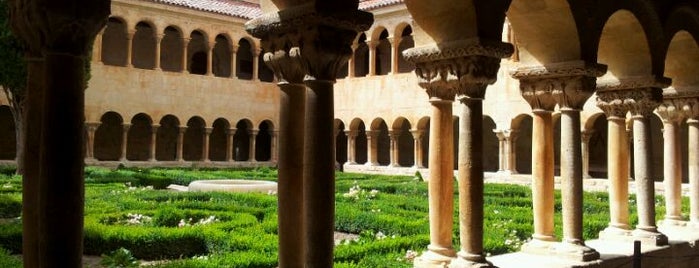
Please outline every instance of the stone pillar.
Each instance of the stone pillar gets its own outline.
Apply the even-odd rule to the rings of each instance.
[[[358,48],[358,44],[357,43],[353,43],[351,47],[352,51],[352,56],[349,58],[348,63],[348,78],[354,78],[355,76],[355,57],[356,49]]]
[[[666,245],[668,241],[666,236],[657,230],[655,219],[655,191],[653,175],[652,150],[650,131],[650,117],[653,111],[662,100],[662,89],[670,84],[669,79],[654,77],[637,77],[630,79],[624,79],[613,83],[602,83],[597,89],[605,91],[614,91],[616,98],[621,100],[629,109],[633,123],[634,174],[637,193],[638,224],[632,234],[634,238],[648,244],[661,245]]]
[[[189,74],[188,67],[188,45],[191,39],[192,38],[183,38],[182,41],[183,46],[182,63],[182,73]]]
[[[87,122],[86,124],[87,136],[86,160],[93,161],[95,161],[94,154],[94,143],[95,133],[97,129],[101,124],[101,122]]]
[[[176,160],[180,162],[182,162],[184,161],[183,156],[183,151],[184,135],[187,129],[186,125],[185,127],[179,127],[178,137],[177,142],[177,149]]]
[[[162,34],[156,34],[155,36],[156,42],[155,55],[155,59],[154,70],[161,71],[161,45],[162,39],[164,35]]]
[[[610,222],[607,228],[600,233],[600,238],[605,239],[610,239],[630,237],[628,194],[629,170],[629,148],[628,135],[626,129],[626,115],[629,109],[624,106],[622,100],[618,98],[614,92],[606,91],[597,91],[597,105],[604,111],[608,121],[607,163],[608,171],[610,218]]]
[[[399,61],[398,60],[400,56],[399,45],[401,41],[401,36],[395,36],[393,37],[388,39],[391,45],[391,63],[390,67],[391,69],[390,74],[398,74]]]
[[[592,178],[590,174],[589,173],[589,156],[590,158],[589,151],[589,143],[592,136],[594,132],[594,130],[586,130],[588,129],[581,131],[582,160],[582,173],[583,179],[590,179]]]
[[[236,128],[231,128],[226,131],[227,136],[226,145],[226,161],[229,162],[234,161],[233,152],[233,148],[234,136],[236,132]]]
[[[664,155],[664,187],[666,214],[663,221],[664,225],[684,225],[682,218],[681,190],[682,182],[682,161],[680,141],[680,125],[684,119],[684,113],[682,110],[684,100],[677,98],[669,98],[659,105],[656,111],[663,121]]]
[[[126,34],[127,40],[127,58],[126,67],[133,67],[133,58],[132,60],[133,54],[133,39],[135,32],[134,30],[127,30],[127,36]]]
[[[99,64],[103,64],[102,57],[102,49],[103,39],[104,29],[102,29],[98,34],[95,39],[95,41],[93,45],[92,59],[92,63]]]
[[[414,168],[424,168],[424,165],[422,157],[422,140],[421,140],[424,133],[424,131],[422,130],[411,130],[411,133],[413,137],[414,141]]]
[[[689,119],[687,120],[688,128],[688,172],[690,191],[690,226],[699,227],[699,155],[695,152],[699,152],[699,100],[695,99],[695,100],[690,107],[688,115]]]
[[[515,155],[514,144],[514,140],[516,136],[516,131],[512,130],[494,130],[498,138],[499,142],[499,168],[498,173],[505,175],[517,174],[516,169]]]
[[[535,217],[535,239],[550,241],[553,237],[553,135],[551,117],[552,105],[558,104],[561,112],[561,188],[563,228],[563,239],[561,244],[556,245],[552,248],[558,255],[580,261],[589,261],[599,259],[599,253],[593,249],[586,246],[583,239],[583,206],[582,159],[580,129],[580,113],[586,101],[594,93],[596,77],[602,76],[606,71],[606,66],[582,61],[571,61],[542,66],[518,68],[512,75],[519,80],[523,96],[530,104],[534,110],[533,151],[534,195]],[[536,228],[537,218],[541,224]],[[537,204],[542,208],[537,212]],[[531,243],[532,246],[536,247],[536,243]]]
[[[78,267],[82,266],[84,206],[84,163],[85,151],[84,92],[85,61],[88,57],[89,48],[98,32],[106,24],[109,11],[109,1],[72,0],[60,5],[50,5],[37,1],[8,1],[10,24],[15,35],[26,45],[27,65],[27,94],[25,120],[24,144],[26,149],[24,159],[26,164],[23,182],[23,204],[23,212],[30,212],[22,215],[24,238],[24,266],[29,267]],[[80,27],[73,27],[76,21],[82,22]]]
[[[367,43],[369,51],[369,71],[367,76],[372,76],[376,75],[376,65],[377,53],[376,49],[380,41],[376,40],[371,40],[367,42]]]
[[[213,76],[213,51],[215,47],[215,42],[210,42],[208,43],[207,60],[207,66],[206,75],[209,76]]]
[[[237,52],[238,46],[235,44],[231,44],[230,48],[231,58],[230,68],[231,72],[230,74],[230,78],[236,78],[237,66]]]
[[[128,133],[131,126],[132,125],[128,123],[124,123],[122,126],[122,136],[121,151],[121,155],[119,161],[123,162],[127,161]]]
[[[368,166],[377,166],[379,165],[378,160],[378,149],[377,151],[378,136],[379,132],[377,131],[371,131],[367,130],[365,132],[367,139],[367,161],[365,165]]]
[[[157,136],[157,132],[160,125],[157,124],[153,124],[151,128],[151,138],[149,156],[149,161],[151,162],[155,162],[156,160],[156,154]]]
[[[356,161],[356,153],[355,149],[356,145],[356,140],[357,134],[358,136],[357,130],[346,130],[345,133],[347,135],[348,141],[347,145],[348,145],[347,151],[348,153],[348,164],[357,164]]]
[[[210,162],[209,152],[210,150],[209,146],[210,142],[210,136],[213,130],[213,128],[209,127],[205,127],[203,135],[202,150],[201,162]]]
[[[398,167],[400,166],[399,161],[399,148],[398,141],[399,135],[398,131],[394,130],[390,131],[389,130],[390,146],[390,162],[389,166],[392,167]]]
[[[255,154],[256,144],[256,138],[259,131],[260,130],[250,130],[249,133],[249,154],[248,161],[251,162],[257,162],[256,158],[255,160],[256,152]]]
[[[293,168],[302,170],[302,194],[292,193],[303,198],[301,210],[301,225],[289,226],[289,228],[301,228],[302,247],[293,248],[286,244],[282,238],[284,231],[280,230],[280,267],[333,267],[334,229],[335,137],[333,137],[334,115],[333,87],[338,68],[347,62],[352,41],[358,32],[368,29],[373,20],[371,14],[353,9],[315,10],[324,6],[313,3],[295,5],[284,9],[292,16],[281,18],[274,12],[257,18],[247,23],[246,28],[252,35],[262,39],[268,51],[274,51],[274,57],[270,54],[264,58],[279,63],[272,66],[278,80],[291,82],[293,86],[282,90],[281,119],[282,133],[297,140],[282,140],[280,164],[280,193],[283,189],[281,174],[283,163],[299,163]],[[282,148],[295,149],[293,142],[303,140],[313,141],[306,144],[301,143],[303,150],[287,150]],[[296,120],[304,123],[300,125],[288,125],[288,129],[284,129],[284,122],[296,124]],[[296,157],[298,152],[303,152],[302,160],[293,160],[288,157]],[[304,29],[299,32],[298,23],[305,25]],[[303,89],[303,84],[299,84],[301,78],[308,89]],[[284,257],[289,257],[291,261],[283,263]],[[280,212],[280,228],[282,224],[282,216]]]
[[[278,160],[278,131],[270,131],[271,139],[271,156],[270,161],[273,162],[277,162]]]
[[[253,63],[252,77],[252,81],[259,81],[259,67],[260,69],[259,62],[259,56],[261,52],[261,49],[257,48],[252,48],[253,59],[252,63]]]

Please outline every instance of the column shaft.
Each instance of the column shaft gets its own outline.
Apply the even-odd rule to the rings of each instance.
[[[127,160],[127,156],[128,138],[128,133],[131,125],[126,123],[125,122],[122,126],[122,137],[121,152],[120,161],[122,161],[122,162]]]
[[[210,160],[209,155],[210,147],[209,149],[210,140],[210,136],[213,130],[214,129],[206,127],[204,133],[203,132],[202,142],[202,150],[201,161],[205,162],[209,162]]]
[[[237,129],[229,129],[227,132],[226,154],[226,161],[229,162],[233,161],[233,145],[234,137],[236,130]]]
[[[674,121],[665,121],[663,133],[664,141],[664,181],[665,195],[666,211],[665,220],[670,221],[678,221],[682,220],[681,209],[682,205],[681,202],[682,162],[680,153],[681,151],[679,142],[680,136],[678,123]]]
[[[699,155],[696,153],[699,152],[699,120],[695,119],[687,119],[688,129],[688,173],[690,188],[690,222],[694,224],[699,224]]]
[[[161,70],[161,61],[161,44],[163,36],[162,34],[157,34],[156,37],[155,60],[154,67],[155,70]]]
[[[259,62],[259,55],[260,51],[258,50],[253,49],[253,56],[252,63],[253,61],[252,80],[255,81],[259,81],[259,67],[260,69]]]
[[[589,173],[589,143],[592,135],[592,131],[588,130],[584,130],[586,131],[581,132],[582,158],[582,175],[584,179],[588,179],[592,177]]]
[[[133,40],[134,32],[130,30],[127,33],[127,52],[126,67],[133,67],[133,58],[132,60],[133,54]]]
[[[390,141],[390,166],[394,167],[398,167],[400,166],[398,162],[399,156],[399,147],[397,143],[398,143],[398,134],[394,132],[395,133],[389,133]]]
[[[398,60],[400,52],[399,49],[399,45],[401,40],[401,36],[395,36],[390,39],[391,41],[391,67],[390,65],[391,70],[391,74],[397,74],[398,72]]]
[[[183,46],[182,63],[182,72],[185,73],[189,73],[188,68],[188,46],[190,39],[191,38],[183,38],[182,40]]]
[[[207,66],[206,75],[209,76],[213,76],[213,52],[215,45],[215,43],[211,42],[210,41],[207,53]]]
[[[250,131],[249,149],[248,153],[249,151],[248,161],[253,162],[257,162],[256,157],[255,159],[256,153],[255,154],[256,144],[256,137],[258,132],[257,130],[254,130]]]
[[[86,124],[87,134],[87,142],[86,155],[86,159],[93,160],[94,160],[94,141],[96,129],[97,129],[100,123],[88,123]]]
[[[159,126],[160,125],[153,125],[152,127],[151,138],[149,156],[149,161],[153,162],[156,161],[156,153],[157,137],[157,133]]]
[[[532,181],[534,221],[534,231],[533,238],[538,240],[547,241],[554,241],[554,170],[553,133],[551,112],[544,110],[533,110],[532,151]]]
[[[304,183],[304,152],[305,144],[304,140],[305,130],[305,103],[306,89],[304,85],[294,84],[280,84],[280,132],[286,134],[279,137],[278,187],[278,199],[279,267],[303,267],[305,254],[304,241],[304,212],[303,207],[304,197],[303,193]]]
[[[376,75],[376,63],[377,55],[376,50],[378,43],[377,41],[373,41],[368,42],[369,52],[369,65],[368,76],[372,76]]]
[[[563,242],[579,245],[583,245],[583,228],[582,224],[583,216],[583,208],[582,203],[583,197],[581,144],[580,127],[580,110],[565,108],[561,110],[561,148],[560,156],[561,176],[562,182],[561,189],[562,195],[563,237]]]
[[[237,66],[237,45],[232,45],[231,50],[231,59],[230,68],[231,72],[230,74],[230,78],[236,78]]]
[[[636,184],[637,194],[638,222],[637,229],[650,232],[657,232],[655,220],[655,190],[653,176],[651,143],[650,136],[650,118],[647,116],[633,116],[633,123],[634,153],[634,172]]]
[[[377,156],[378,156],[377,148],[378,138],[378,131],[365,131],[367,139],[367,153],[368,158],[366,164],[368,166],[377,166],[378,164],[378,160]]]
[[[608,140],[607,149],[609,190],[610,210],[610,221],[608,230],[617,232],[621,231],[623,232],[629,229],[628,185],[629,179],[629,148],[628,135],[626,131],[626,123],[624,117],[608,116]]]
[[[183,156],[183,150],[184,134],[187,128],[188,127],[180,127],[179,129],[177,143],[177,147],[176,160],[179,161],[184,161]]]
[[[334,234],[335,184],[334,167],[335,159],[333,130],[334,112],[333,81],[311,80],[305,82],[308,87],[305,118],[306,124],[306,131],[305,140],[314,141],[304,148],[304,187],[303,195],[305,203],[304,212],[306,241],[305,248],[306,263],[305,267],[332,267],[333,263]]]

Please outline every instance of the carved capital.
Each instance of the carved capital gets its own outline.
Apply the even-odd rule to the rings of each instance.
[[[688,114],[685,110],[690,110],[688,102],[688,99],[680,98],[666,98],[657,106],[656,112],[660,117],[664,123],[679,123],[683,121]],[[687,108],[684,107],[687,106]]]
[[[352,138],[356,138],[358,134],[358,130],[345,130],[344,132],[346,136]]]
[[[478,38],[471,38],[473,39],[462,40],[424,46],[408,49],[402,52],[404,58],[408,61],[416,64],[422,62],[438,61],[439,60],[464,57],[476,55],[497,58],[504,58],[508,57],[513,53],[514,49],[511,44],[498,41],[494,41],[482,40]]]
[[[90,132],[95,132],[97,128],[101,125],[101,122],[85,122],[85,128]]]
[[[563,109],[570,109],[581,110],[584,104],[593,93],[595,89],[596,77],[602,76],[606,71],[606,66],[599,64],[580,61],[572,61],[539,66],[521,67],[511,72],[511,76],[520,81],[520,89],[524,98],[529,102],[533,109],[552,110],[556,103]]]
[[[10,25],[18,38],[27,45],[30,54],[38,55],[43,52],[62,53],[78,56],[86,56],[96,36],[106,23],[110,10],[110,0],[72,0],[68,1],[7,1],[10,17]]]
[[[598,91],[597,96],[597,105],[606,113],[608,117],[614,117],[625,118],[626,112],[630,112],[633,116],[647,116],[651,115],[653,111],[659,105],[662,100],[662,90],[659,88],[644,88],[632,89],[632,88],[609,91],[610,90]]]
[[[423,130],[410,130],[410,132],[415,140],[417,140],[421,139],[424,134],[425,131]]]
[[[351,45],[357,33],[368,29],[373,21],[373,17],[371,13],[356,10],[338,11],[329,13],[317,11],[314,2],[290,8],[277,12],[266,14],[247,22],[246,29],[250,34],[262,40],[264,46],[269,47],[269,61],[281,60],[277,63],[270,65],[279,78],[283,77],[286,81],[298,80],[298,73],[302,71],[305,75],[304,80],[317,80],[334,81],[338,71],[347,61],[352,54]],[[293,67],[282,67],[289,63]],[[266,52],[265,57],[266,63],[268,56]]]

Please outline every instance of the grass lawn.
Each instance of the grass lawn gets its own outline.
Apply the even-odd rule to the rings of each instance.
[[[85,254],[115,256],[110,253],[120,248],[128,249],[133,257],[142,260],[169,260],[153,267],[276,267],[277,251],[277,200],[275,195],[264,193],[251,194],[174,192],[159,189],[171,183],[186,185],[195,179],[248,178],[276,180],[276,170],[264,168],[242,170],[140,169],[124,168],[115,170],[89,167],[86,171]],[[335,267],[412,267],[411,253],[423,251],[429,242],[427,183],[408,176],[390,176],[336,173],[336,231],[359,234],[359,240],[342,242],[335,249]],[[489,255],[516,251],[531,235],[533,227],[531,212],[531,191],[528,187],[500,184],[487,184],[485,190],[485,250]],[[0,174],[0,224],[0,256],[0,267],[21,267],[19,262],[8,254],[21,251],[21,221],[17,218],[21,210],[21,177],[9,175],[13,170],[9,169]],[[608,197],[606,193],[584,193],[584,235],[586,239],[595,238],[608,222]],[[556,236],[561,237],[560,193],[556,191]],[[458,250],[458,196],[455,192],[454,228],[453,239]],[[629,199],[632,222],[636,221],[634,195]],[[657,217],[664,215],[664,202],[657,198]]]

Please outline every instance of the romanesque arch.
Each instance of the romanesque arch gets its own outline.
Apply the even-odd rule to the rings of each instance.
[[[238,41],[238,47],[236,57],[236,76],[240,79],[247,80],[251,80],[253,75],[253,60],[257,60],[253,56],[253,48],[252,43],[247,39],[243,38]]]
[[[221,34],[220,34],[215,37],[215,44],[213,50],[213,70],[213,74],[218,77],[231,77],[231,59],[232,61],[231,52],[231,43],[227,37]]]
[[[156,136],[156,160],[161,161],[173,161],[177,160],[177,154],[178,138],[180,131],[180,121],[176,116],[172,115],[164,115],[160,121]]]
[[[206,123],[202,118],[198,116],[194,116],[188,120],[187,124],[187,128],[184,134],[183,147],[183,159],[186,161],[199,161],[203,159],[202,155],[203,149],[203,140],[205,132]]]
[[[373,164],[377,164],[382,166],[386,166],[390,164],[390,140],[388,130],[388,126],[382,118],[377,118],[372,121],[371,126],[371,135],[372,135],[370,139],[372,144],[370,146],[372,151],[376,151],[369,154],[375,153],[376,157]]]
[[[359,36],[357,40],[357,47],[355,50],[353,58],[355,77],[363,77],[369,75],[369,47],[366,42],[367,41],[366,34],[362,32]]]
[[[207,73],[208,47],[208,38],[204,32],[197,30],[191,32],[187,50],[188,68],[189,73],[194,74],[203,75]]]
[[[367,142],[366,127],[362,119],[356,118],[351,121],[350,127],[350,131],[356,131],[355,143],[354,146],[355,162],[358,164],[364,164],[367,162],[368,158]]]
[[[516,134],[516,138],[514,139],[516,152],[515,156],[516,172],[523,174],[532,174],[532,164],[531,160],[532,154],[532,116],[525,114],[520,114],[512,120],[512,129]]]
[[[152,133],[152,122],[151,117],[143,113],[138,113],[131,120],[131,124],[128,131],[127,138],[127,152],[126,159],[132,161],[148,161],[150,154],[150,148]]]
[[[252,128],[252,123],[246,119],[242,119],[236,123],[236,132],[234,136],[234,155],[235,161],[250,161],[250,144],[250,140]]]
[[[430,117],[421,117],[417,124],[417,129],[421,134],[421,150],[422,156],[421,154],[422,162],[422,167],[429,168],[429,147],[430,125]]]
[[[105,28],[102,36],[101,51],[102,62],[106,65],[121,66],[127,66],[127,51],[128,47],[127,28],[126,22],[122,19],[117,17],[110,17]]]
[[[274,74],[272,70],[264,63],[264,59],[263,57],[264,53],[259,53],[258,58],[257,56],[258,65],[257,63],[258,69],[258,79],[263,82],[273,82],[274,80]]]
[[[156,60],[155,58],[156,46],[156,35],[157,29],[147,22],[141,21],[136,24],[132,44],[132,57],[131,62],[135,68],[146,69],[154,69]]]
[[[499,154],[498,156],[499,148],[499,141],[494,131],[497,127],[494,121],[490,116],[484,115],[483,118],[483,124],[482,128],[483,132],[483,170],[489,172],[495,172],[499,170]]]
[[[391,44],[388,39],[389,35],[387,30],[384,28],[380,28],[375,31],[379,32],[373,36],[371,40],[375,50],[374,65],[376,75],[385,75],[390,73],[392,61],[391,60]]]
[[[182,31],[178,28],[174,26],[169,26],[164,29],[163,36],[161,43],[160,66],[163,71],[176,72],[181,72],[183,69],[182,62],[184,50],[184,41]]]
[[[123,121],[122,117],[118,113],[110,111],[102,115],[100,122],[101,123],[95,132],[94,149],[94,157],[101,161],[118,161],[121,156],[123,125],[122,126]]]
[[[16,157],[16,133],[14,119],[12,113],[9,106],[3,105],[0,108],[0,160],[14,160]]]
[[[334,124],[335,129],[337,134],[335,139],[336,147],[336,162],[341,166],[348,161],[348,140],[347,135],[344,130],[346,130],[345,125],[341,120],[336,118]]]
[[[600,79],[604,81],[609,80],[641,76],[650,76],[653,74],[652,69],[652,60],[649,42],[645,34],[645,30],[634,14],[627,10],[618,10],[609,17],[606,22],[599,41],[598,60],[599,62],[608,66],[608,71],[606,75]]]
[[[395,33],[399,33],[400,39],[398,46],[398,50],[400,54],[407,49],[412,48],[415,46],[413,35],[412,27],[407,24],[402,25],[403,29]],[[405,73],[412,72],[415,67],[413,63],[407,62],[403,56],[399,56],[397,61],[398,63],[398,73]]]
[[[255,144],[255,161],[270,161],[272,154],[272,143],[273,141],[272,136],[274,129],[272,122],[268,120],[264,120],[259,124]]]
[[[222,118],[217,118],[213,123],[213,127],[210,135],[209,146],[209,159],[212,161],[226,161],[226,158],[229,144],[228,141],[228,134],[230,127],[230,123],[226,119]]]
[[[395,144],[396,148],[398,151],[397,159],[396,159],[398,166],[409,167],[414,165],[414,140],[412,134],[409,132],[412,128],[410,121],[403,117],[399,117],[393,122],[392,127],[393,134],[395,139],[396,139]]]
[[[607,135],[608,127],[606,114],[600,113],[589,118],[584,131],[583,132],[583,136],[588,134],[588,139],[587,143],[588,149],[588,174],[583,174],[583,176],[587,176],[595,178],[607,178],[607,145],[608,139]]]

